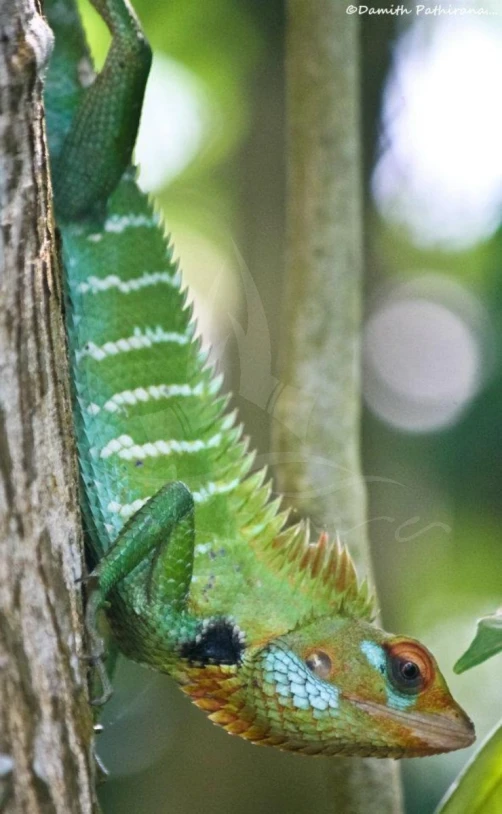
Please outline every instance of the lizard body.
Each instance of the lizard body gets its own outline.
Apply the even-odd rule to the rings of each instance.
[[[75,422],[82,488],[82,506],[90,547],[94,555],[97,587],[89,602],[90,627],[103,606],[121,651],[130,658],[171,675],[215,723],[254,742],[310,754],[417,756],[459,748],[473,742],[473,725],[453,699],[432,655],[415,640],[389,635],[371,624],[373,609],[366,584],[359,583],[347,549],[323,536],[312,544],[307,524],[285,527],[286,516],[270,498],[264,471],[250,474],[253,461],[234,415],[224,411],[227,405],[198,341],[176,262],[151,203],[138,188],[131,160],[151,54],[134,14],[124,0],[93,0],[114,36],[105,66],[89,88],[83,82],[89,57],[74,0],[48,0],[48,16],[56,35],[56,49],[47,80],[46,104],[57,219],[61,231],[67,295],[67,328],[72,370]]]

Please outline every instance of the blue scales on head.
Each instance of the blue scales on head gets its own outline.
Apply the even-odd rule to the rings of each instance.
[[[334,716],[339,706],[339,689],[317,679],[305,662],[301,660],[288,649],[284,648],[277,644],[269,648],[263,657],[263,665],[265,684],[263,691],[267,692],[266,684],[270,685],[272,693],[277,693],[281,698],[282,703],[289,703],[293,706],[304,710],[313,709],[314,718],[318,712],[327,712]]]

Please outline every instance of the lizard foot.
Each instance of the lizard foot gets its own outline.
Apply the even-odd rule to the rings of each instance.
[[[99,611],[105,606],[98,588],[91,595],[87,603],[85,618],[85,624],[89,642],[89,654],[86,658],[90,664],[97,664],[98,661],[102,660],[106,653],[106,649],[104,640],[98,630],[97,620]]]
[[[92,706],[103,706],[110,698],[113,691],[111,683],[103,660],[99,659],[94,665],[101,689],[101,694],[91,699],[90,702]]]
[[[100,694],[92,698],[90,703],[94,706],[102,706],[108,701],[112,694],[112,687],[105,664],[106,649],[104,640],[99,633],[97,623],[98,614],[104,604],[98,587],[91,595],[88,601],[86,609],[86,626],[89,642],[89,653],[85,658],[88,663],[95,671],[99,684],[101,690]]]

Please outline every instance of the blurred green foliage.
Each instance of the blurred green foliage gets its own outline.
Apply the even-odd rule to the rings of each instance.
[[[454,783],[437,810],[437,814],[464,814],[464,812],[477,812],[481,814],[498,814],[502,809],[502,724],[499,724],[482,745]],[[479,620],[476,634],[472,643],[455,665],[455,672],[462,672],[476,666],[502,651],[502,611]]]
[[[481,814],[498,814],[502,809],[502,724],[499,724],[482,745],[454,783],[437,810],[437,814],[464,814],[464,812],[477,812]],[[502,651],[502,611],[483,618],[478,621],[477,631],[473,641],[455,665],[455,672],[459,673],[476,666]]]
[[[460,673],[481,663],[502,651],[502,611],[483,618],[478,621],[477,631],[473,641],[467,650],[457,662],[454,668],[456,673]]]
[[[471,811],[480,814],[499,814],[502,809],[502,725],[486,739],[480,750],[468,765],[455,785],[452,791],[440,806],[436,814],[466,814]]]

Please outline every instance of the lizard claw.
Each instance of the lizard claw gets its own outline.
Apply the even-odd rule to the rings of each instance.
[[[106,650],[104,639],[100,636],[97,626],[97,616],[100,610],[103,606],[103,601],[98,587],[91,595],[88,601],[86,609],[86,628],[89,639],[89,645],[90,653],[85,657],[90,666],[95,668],[101,688],[101,694],[91,699],[90,703],[94,706],[102,706],[108,701],[112,694],[112,686],[106,668],[104,661]]]
[[[96,767],[97,783],[101,784],[108,779],[109,773],[107,769],[97,751],[94,744],[93,746],[93,755]],[[96,732],[96,727],[94,727],[94,728]]]
[[[97,578],[94,572],[83,574],[74,580],[74,585],[84,585],[88,586],[89,583],[96,582],[97,585]]]
[[[91,698],[90,702],[92,706],[103,706],[110,698],[113,692],[111,683],[104,663],[102,660],[98,660],[95,665],[96,670],[100,683],[102,692],[101,695]]]
[[[108,779],[109,773],[101,759],[95,751],[94,755],[97,771],[97,783],[101,784]]]
[[[103,606],[101,595],[98,588],[91,594],[86,607],[85,621],[87,633],[89,638],[90,652],[87,658],[90,664],[95,664],[102,659],[106,652],[105,643],[98,631],[97,622],[97,616],[99,611]]]

